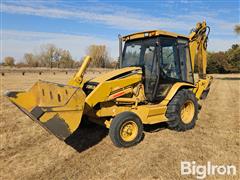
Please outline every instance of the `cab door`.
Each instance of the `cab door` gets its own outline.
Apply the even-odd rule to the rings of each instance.
[[[153,101],[153,96],[154,90],[158,81],[159,74],[157,56],[157,48],[155,41],[153,42],[155,43],[145,44],[145,46],[143,48],[143,61],[144,68],[143,66],[144,76],[144,81],[145,91],[145,95],[148,100]]]
[[[178,39],[178,48],[179,54],[180,66],[181,76],[181,80],[184,81],[191,83],[194,83],[194,81],[192,69],[190,55],[188,43],[188,40],[184,39]]]
[[[157,86],[158,86],[156,92],[155,90],[154,98],[155,96],[155,101],[160,101],[164,99],[168,92],[168,91],[172,86],[175,82],[181,81],[181,76],[179,64],[177,41],[177,39],[172,37],[160,37],[160,43],[158,56],[159,60],[159,80]]]

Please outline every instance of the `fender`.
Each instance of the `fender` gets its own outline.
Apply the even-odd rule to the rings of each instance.
[[[173,97],[179,90],[180,89],[183,87],[186,89],[194,89],[196,86],[190,83],[182,82],[178,82],[176,83],[172,86],[164,100],[159,104],[162,106],[167,106],[170,101]]]

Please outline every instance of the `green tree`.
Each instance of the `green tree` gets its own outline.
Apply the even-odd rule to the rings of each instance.
[[[231,71],[234,72],[240,72],[240,46],[237,44],[233,44],[232,47],[233,48],[231,48],[226,52],[228,60],[228,62],[231,66]]]
[[[208,62],[207,71],[209,73],[227,73],[229,70],[229,66],[226,53],[224,52],[220,52],[214,53],[215,52],[211,53],[208,53],[207,60],[208,58]]]
[[[208,60],[207,72],[210,73],[235,73],[240,72],[240,48],[239,44],[233,44],[231,48],[228,50],[224,52],[208,52],[207,58]]]

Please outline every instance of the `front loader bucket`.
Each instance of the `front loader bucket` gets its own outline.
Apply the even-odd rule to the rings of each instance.
[[[10,100],[13,103],[22,111],[26,114],[32,119],[37,122],[60,139],[63,140],[72,134],[78,127],[80,123],[84,108],[85,100],[86,96],[82,89],[78,87],[53,83],[42,81],[37,81],[29,91],[25,92],[17,92],[13,91],[11,92],[7,92],[6,95]]]

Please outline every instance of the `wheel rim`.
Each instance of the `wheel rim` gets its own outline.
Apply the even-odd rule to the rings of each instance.
[[[194,103],[190,100],[188,100],[182,105],[181,110],[181,118],[184,123],[187,124],[191,122],[194,116],[195,110]]]
[[[127,142],[129,142],[133,140],[137,137],[138,132],[138,128],[137,124],[133,121],[128,121],[124,123],[121,127],[120,131],[120,135],[123,140]]]

